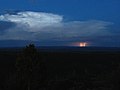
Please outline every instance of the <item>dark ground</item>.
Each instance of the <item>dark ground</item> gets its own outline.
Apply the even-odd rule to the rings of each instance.
[[[45,52],[41,51],[43,52],[39,52],[39,54],[41,57],[41,58],[45,65],[47,74],[45,76],[47,79],[46,86],[43,88],[36,89],[39,90],[120,90],[120,52],[103,52],[105,51],[97,52],[88,51],[82,52],[69,52],[63,52],[65,51],[59,52],[48,52],[50,51]],[[18,51],[10,50],[0,50],[0,90],[10,90],[11,88],[14,89],[14,83],[15,65],[17,56],[19,52]]]

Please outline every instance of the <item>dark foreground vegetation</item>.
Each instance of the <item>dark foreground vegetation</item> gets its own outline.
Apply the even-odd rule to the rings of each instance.
[[[62,52],[42,52],[37,50],[34,45],[30,45],[25,47],[22,51],[13,51],[3,51],[5,50],[0,51],[0,90],[120,90],[120,52],[91,52]]]

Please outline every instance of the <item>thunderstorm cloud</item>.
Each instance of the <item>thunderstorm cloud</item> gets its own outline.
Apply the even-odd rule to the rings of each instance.
[[[84,39],[87,40],[94,39],[92,38],[97,37],[110,36],[111,34],[109,27],[112,23],[110,22],[98,20],[79,21],[65,21],[65,20],[64,16],[51,13],[39,12],[25,11],[23,12],[18,12],[15,14],[11,14],[7,13],[2,15],[0,15],[0,40],[24,40],[43,41],[47,40],[52,41],[56,40],[57,41],[73,41],[71,40],[75,41]]]

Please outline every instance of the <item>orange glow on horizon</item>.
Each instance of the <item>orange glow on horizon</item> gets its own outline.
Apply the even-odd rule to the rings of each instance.
[[[86,42],[80,42],[79,45],[80,47],[84,47],[88,46],[88,43]]]
[[[88,42],[75,42],[70,45],[74,46],[85,47],[90,46],[90,43]]]

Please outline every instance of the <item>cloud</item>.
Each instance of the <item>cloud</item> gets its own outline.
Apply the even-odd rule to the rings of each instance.
[[[100,36],[111,35],[110,31],[108,30],[108,26],[112,24],[111,22],[102,21],[98,20],[78,21],[69,21],[65,22],[63,17],[64,16],[51,13],[39,12],[26,11],[24,12],[18,12],[15,14],[9,14],[0,15],[0,20],[1,22],[5,22],[3,26],[3,24],[1,25],[0,23],[0,26],[5,27],[7,26],[9,28],[0,28],[1,29],[5,30],[5,33],[0,35],[0,40],[9,40],[7,39],[14,40],[23,40],[44,41],[69,41],[73,40],[74,41],[81,40],[88,39]],[[6,23],[11,23],[15,24],[14,26],[10,27],[5,24]]]
[[[0,21],[0,35],[4,33],[6,30],[15,26],[15,23],[10,22]]]
[[[18,24],[22,24],[28,26],[30,28],[36,28],[41,29],[45,27],[54,26],[58,25],[62,23],[62,18],[63,20],[62,16],[57,15],[49,13],[35,12],[25,11],[27,12],[18,12],[18,13],[13,15],[9,14],[2,15],[0,16],[0,20],[3,21],[12,22]],[[37,29],[30,29],[31,32],[37,32],[35,30]]]

